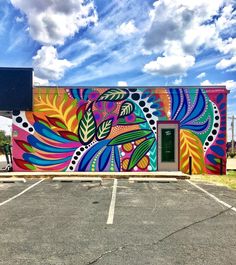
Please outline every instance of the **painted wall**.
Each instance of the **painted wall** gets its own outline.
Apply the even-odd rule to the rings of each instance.
[[[157,171],[157,121],[165,121],[169,120],[178,121],[180,126],[180,170],[188,173],[188,158],[192,155],[193,163],[193,173],[201,173],[220,174],[220,159],[223,159],[225,173],[226,147],[226,106],[227,90],[223,88],[129,88],[125,89],[117,88],[67,88],[43,87],[33,89],[33,112],[15,111],[13,115],[13,143],[14,171]]]

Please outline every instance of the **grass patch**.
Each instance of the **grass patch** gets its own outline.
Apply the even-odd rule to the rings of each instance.
[[[201,181],[205,181],[218,184],[221,185],[229,187],[233,189],[236,189],[236,171],[229,171],[228,170],[227,175],[201,175],[191,176],[192,179],[200,180]]]

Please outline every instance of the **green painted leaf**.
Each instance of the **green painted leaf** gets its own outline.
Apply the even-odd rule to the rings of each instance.
[[[63,121],[57,118],[51,117],[47,117],[48,120],[53,126],[64,129],[67,129],[67,127]]]
[[[89,108],[85,113],[82,119],[80,120],[78,132],[79,139],[81,143],[86,144],[90,143],[93,139],[95,135],[96,129],[96,123],[91,108]]]
[[[108,145],[118,145],[128,143],[132,141],[135,141],[142,138],[147,136],[151,134],[153,132],[150,130],[135,130],[133,131],[124,133],[120,135],[119,135],[109,142]]]
[[[214,167],[210,165],[206,165],[206,168],[212,171],[216,171],[218,170]]]
[[[109,134],[111,130],[112,126],[112,123],[113,119],[110,119],[106,120],[100,124],[98,128],[96,137],[98,141],[105,139]]]
[[[213,159],[217,162],[216,163],[220,164],[221,160],[219,158],[215,158]]]
[[[134,121],[125,121],[127,120],[123,117],[122,117],[118,119],[117,125],[129,125],[138,124],[146,122],[146,119],[140,117],[136,117]]]
[[[124,102],[121,106],[119,116],[120,117],[126,116],[130,114],[134,111],[134,106],[132,102],[126,101],[128,102]]]
[[[154,142],[155,142],[155,137],[148,139],[144,141],[139,145],[136,148],[133,152],[130,159],[128,167],[128,170],[131,170],[146,154],[151,148]]]
[[[59,131],[59,133],[63,138],[68,139],[74,141],[79,141],[78,136],[72,132],[64,131]]]
[[[128,90],[124,89],[109,89],[100,96],[97,101],[120,101],[126,99],[129,95],[129,94]]]

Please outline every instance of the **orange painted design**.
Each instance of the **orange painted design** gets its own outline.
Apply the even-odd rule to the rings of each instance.
[[[138,165],[137,163],[138,168],[142,169],[146,169],[147,168],[149,164],[149,160],[148,156],[145,156],[139,161]]]
[[[38,117],[45,118],[43,119],[47,120],[46,116],[56,118],[61,121],[65,124],[68,131],[75,133],[77,133],[78,124],[77,117],[77,100],[68,97],[64,89],[54,89],[52,90],[44,88],[40,89],[38,88],[34,93],[34,114]],[[61,130],[61,128],[51,124],[51,129],[57,132]],[[62,92],[64,96],[59,96]]]
[[[123,160],[122,163],[122,168],[123,170],[127,170],[129,161],[129,159],[127,158]]]
[[[143,141],[147,139],[145,138],[141,138],[143,139],[140,139],[136,141],[135,142],[136,147],[137,146],[143,142]]]
[[[181,129],[180,132],[180,168],[182,172],[187,173],[189,172],[189,158],[191,155],[192,159],[192,173],[195,174],[205,173],[204,156],[203,147],[201,142],[199,138],[193,133],[190,131]]]
[[[130,143],[126,143],[128,144],[125,144],[122,146],[124,151],[127,152],[131,152],[133,149],[133,145]]]
[[[167,90],[165,89],[167,88],[159,88],[155,90],[155,92],[159,97],[160,98],[163,105],[163,109],[166,114],[166,115],[171,112],[170,111],[171,102],[170,97]]]

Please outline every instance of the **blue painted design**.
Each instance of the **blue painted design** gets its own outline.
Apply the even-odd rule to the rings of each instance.
[[[207,158],[212,164],[217,165],[217,162],[215,160],[215,156],[211,154],[209,154],[208,153]]]
[[[158,117],[158,116],[162,116],[162,113],[159,111],[154,111],[152,114]]]
[[[222,140],[217,140],[216,143],[220,145],[223,145],[224,143],[224,141]]]
[[[221,138],[225,138],[225,134],[218,134],[218,137]]]
[[[217,97],[216,102],[219,103],[221,102],[224,97],[224,95],[223,94],[219,94]]]
[[[78,170],[80,171],[84,171],[88,165],[88,164],[100,149],[106,145],[110,140],[104,140],[100,142],[99,142],[92,147],[84,156],[81,160],[81,162],[80,162]]]
[[[160,108],[160,104],[156,103],[153,103],[151,106],[151,108],[159,109]]]
[[[104,170],[108,163],[110,159],[110,156],[112,149],[111,145],[110,147],[109,145],[102,153],[99,158],[99,170],[102,171]]]
[[[172,105],[171,103],[171,119],[175,119],[174,118],[178,109],[180,105],[180,91],[176,89],[171,89],[169,90],[170,92]]]
[[[154,102],[156,99],[157,98],[153,95],[149,97],[147,101],[148,101],[148,103]]]
[[[121,166],[120,163],[120,157],[119,150],[117,146],[114,146],[114,152],[115,162],[118,170],[120,171]]]
[[[40,150],[52,153],[56,153],[71,152],[77,149],[75,148],[60,148],[49,145],[46,144],[38,140],[35,136],[31,135],[30,134],[27,138],[28,142],[32,145],[31,146],[36,148]]]
[[[26,153],[24,153],[23,156],[24,160],[36,165],[43,166],[51,166],[56,164],[60,164],[68,161],[71,159],[71,156],[66,157],[62,159],[57,159],[51,160],[43,159],[32,154]]]
[[[226,106],[226,104],[224,103],[222,103],[219,108],[221,110],[225,108]]]
[[[209,148],[218,155],[220,156],[224,156],[225,152],[224,151],[220,146],[213,145]]]
[[[88,96],[92,91],[92,89],[84,89],[83,92],[83,98],[84,100],[88,100]]]
[[[143,99],[150,96],[151,94],[152,93],[148,90],[145,90],[142,94],[141,98]]]
[[[34,127],[36,132],[37,132],[41,135],[47,138],[63,143],[69,143],[73,141],[71,140],[69,140],[64,138],[60,136],[54,132],[49,128],[43,124],[39,122],[35,122]]]
[[[205,97],[204,96],[202,92],[200,91],[202,90],[198,90],[197,97],[197,98],[193,107],[192,106],[192,111],[191,111],[189,116],[185,118],[185,119],[181,122],[186,123],[195,119],[199,117],[203,113],[206,103]]]
[[[183,119],[185,116],[187,112],[188,103],[187,102],[186,94],[184,92],[183,97],[182,108],[181,106],[180,110],[175,119],[175,120],[179,120],[178,121]]]
[[[209,121],[208,119],[205,123],[201,124],[185,124],[181,126],[181,128],[187,129],[200,132],[205,130],[208,126],[209,122]]]

